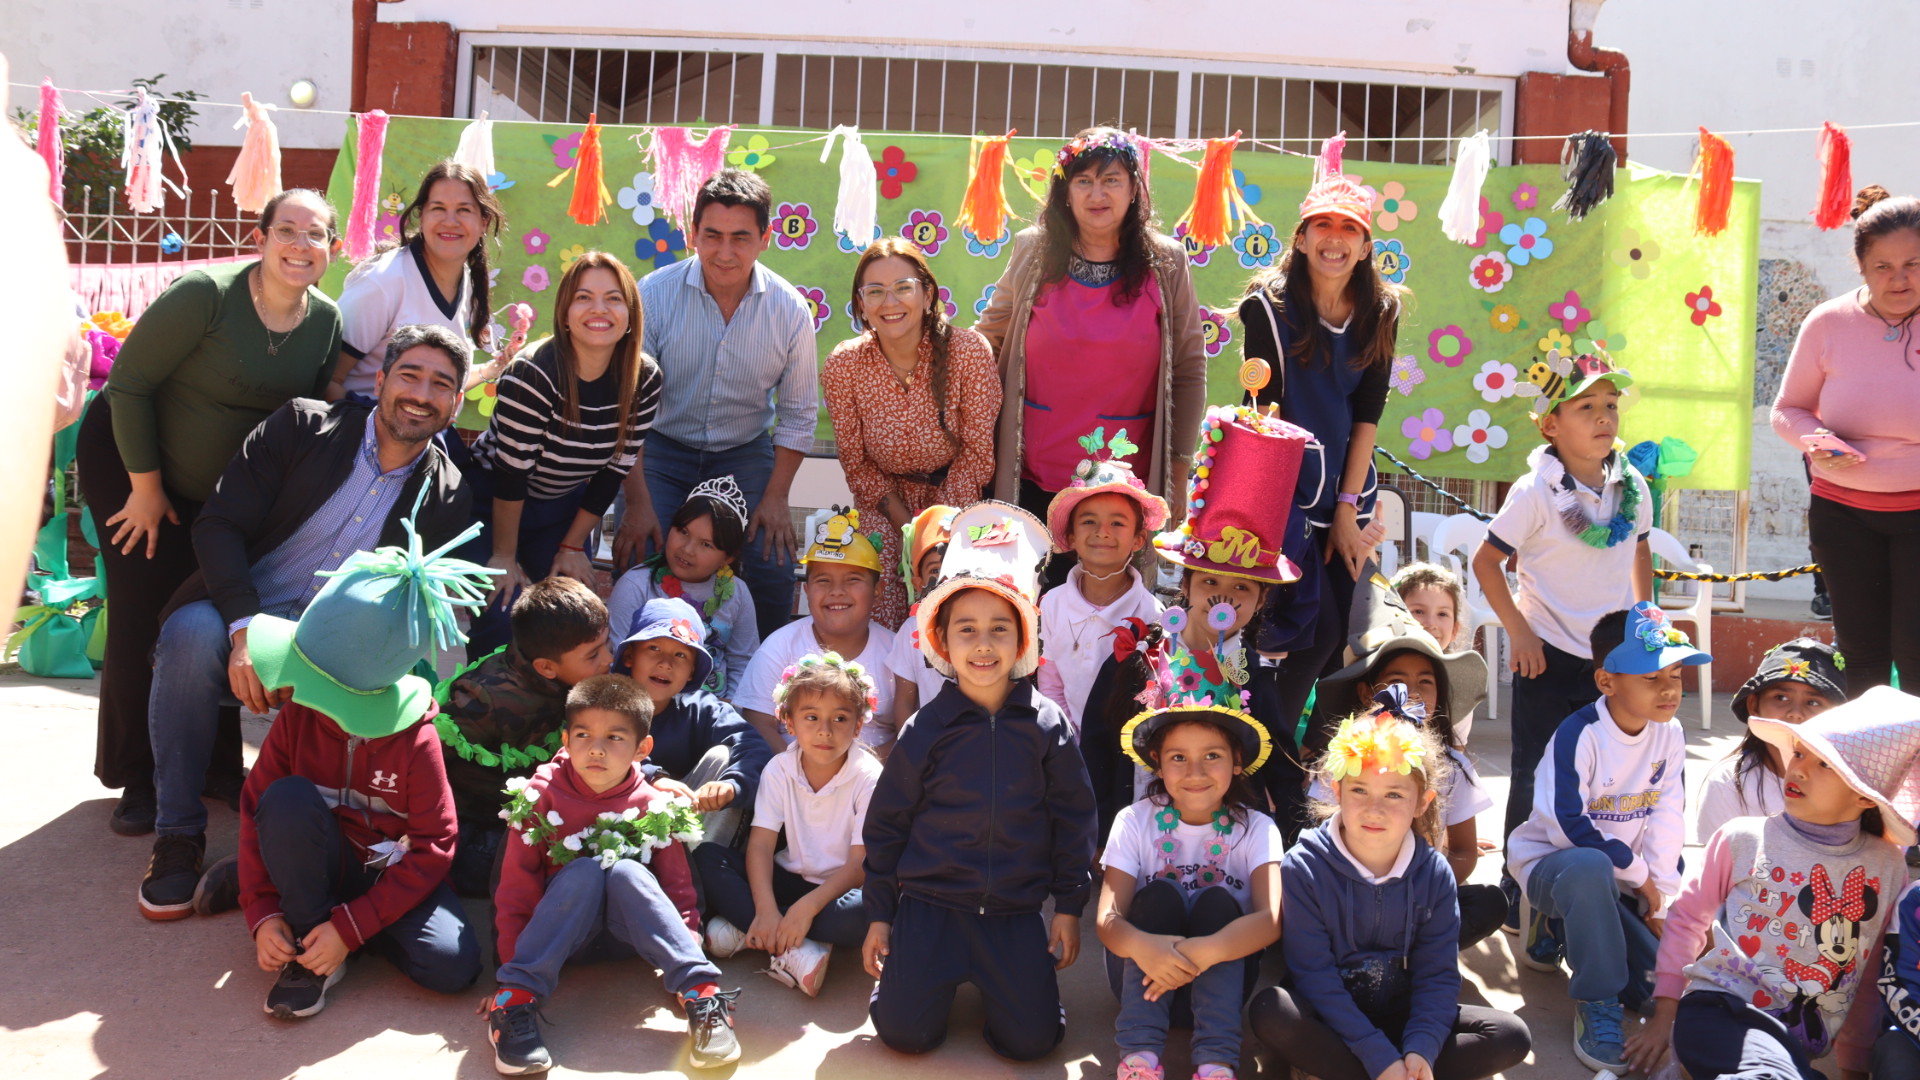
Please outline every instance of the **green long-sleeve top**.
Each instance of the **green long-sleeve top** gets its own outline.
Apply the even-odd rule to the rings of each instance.
[[[313,287],[307,291],[307,316],[285,341],[276,333],[277,354],[268,354],[268,335],[252,300],[247,274],[258,263],[248,262],[191,271],[178,278],[141,314],[115,361],[106,386],[117,447],[130,474],[160,470],[167,489],[189,500],[206,501],[226,465],[258,423],[294,396],[321,397],[341,348],[342,321],[335,303]]]

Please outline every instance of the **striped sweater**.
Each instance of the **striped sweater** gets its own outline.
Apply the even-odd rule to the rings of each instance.
[[[659,364],[645,357],[626,422],[626,444],[616,455],[619,427],[617,375],[612,367],[598,379],[578,384],[578,422],[567,422],[559,382],[557,349],[551,339],[517,358],[502,374],[490,426],[473,445],[474,460],[494,475],[494,498],[512,501],[557,499],[586,485],[581,508],[596,515],[604,514],[633,465],[658,410],[663,381]]]

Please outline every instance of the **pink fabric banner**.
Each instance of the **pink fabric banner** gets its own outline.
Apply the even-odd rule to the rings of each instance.
[[[141,263],[70,264],[70,282],[84,310],[91,313],[117,311],[134,320],[176,278],[188,271],[255,259],[254,254],[229,258]]]

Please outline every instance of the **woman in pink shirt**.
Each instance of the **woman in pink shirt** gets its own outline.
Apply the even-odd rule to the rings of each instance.
[[[1803,324],[1771,413],[1775,432],[1808,455],[1813,474],[1809,529],[1813,554],[1823,569],[1832,603],[1837,645],[1846,657],[1849,696],[1889,682],[1893,664],[1910,680],[1920,673],[1920,497],[1920,343],[1913,324],[1920,313],[1920,198],[1890,197],[1883,187],[1865,188],[1855,201],[1854,251],[1864,285],[1818,306]],[[1806,444],[1809,437],[1837,437],[1852,453]]]

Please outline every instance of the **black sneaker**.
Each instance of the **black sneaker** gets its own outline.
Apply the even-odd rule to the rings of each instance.
[[[712,1068],[738,1061],[741,1050],[734,1033],[731,1015],[740,990],[716,991],[712,994],[682,999],[688,1020],[690,1039],[690,1065],[696,1068]]]
[[[201,876],[205,844],[205,834],[162,835],[155,841],[148,870],[141,884],[138,896],[142,913],[151,920],[168,921],[189,917],[193,912],[194,895]]]
[[[1829,596],[1824,593],[1816,593],[1813,597],[1811,603],[1811,613],[1813,618],[1820,621],[1830,621],[1832,617],[1832,608]]]
[[[496,1071],[503,1075],[523,1075],[544,1072],[551,1068],[551,1057],[540,1032],[537,1011],[538,1001],[524,991],[502,988],[489,1000],[488,1017],[491,1039],[494,1047]]]
[[[118,835],[132,837],[148,835],[154,831],[157,809],[157,796],[151,784],[137,785],[128,785],[110,815],[109,829]]]
[[[342,978],[346,966],[344,962],[324,978],[315,974],[295,960],[284,965],[264,1002],[264,1011],[277,1019],[290,1020],[308,1017],[319,1013],[325,1006],[325,994]]]
[[[194,891],[192,901],[193,911],[204,916],[216,915],[239,907],[239,891],[237,855],[230,855],[214,863],[201,877]]]

